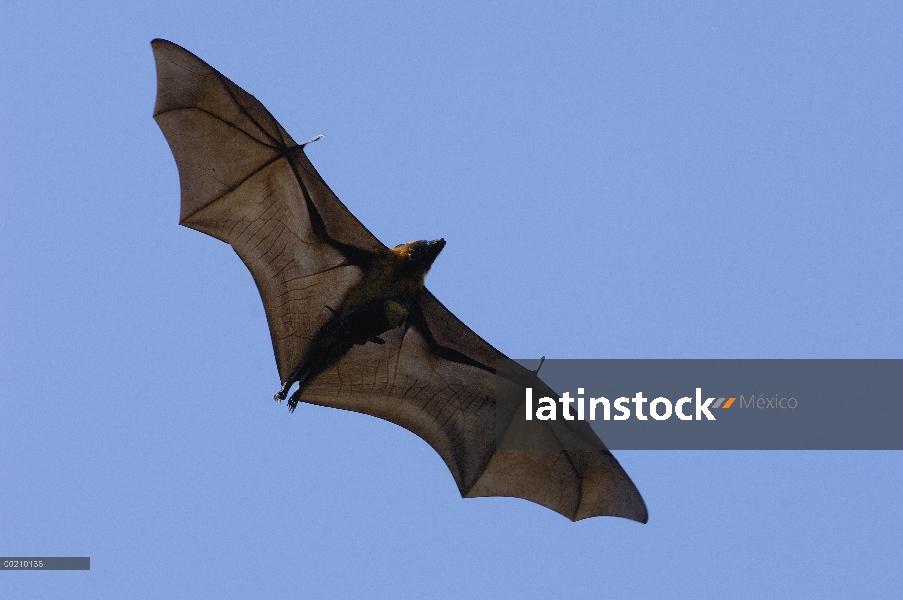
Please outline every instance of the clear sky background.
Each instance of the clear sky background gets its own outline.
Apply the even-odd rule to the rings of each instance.
[[[462,500],[441,458],[418,437],[394,425],[361,415],[303,405],[293,415],[270,399],[280,384],[260,300],[248,271],[227,245],[178,225],[179,187],[174,159],[152,116],[156,85],[150,39],[163,36],[193,51],[262,101],[297,141],[324,133],[308,155],[340,198],[385,244],[442,236],[449,242],[427,279],[430,289],[468,325],[509,356],[570,358],[903,358],[903,7],[895,2],[624,2],[472,3],[150,2],[70,3],[3,0],[0,14],[0,555],[91,556],[91,572],[0,573],[0,598],[541,597],[805,598],[898,597],[903,587],[903,456],[898,452],[617,452],[650,507],[649,524],[599,517],[575,524],[540,506],[510,498]]]

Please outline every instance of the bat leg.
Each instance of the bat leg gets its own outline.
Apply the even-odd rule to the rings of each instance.
[[[299,387],[292,396],[289,403],[290,409],[292,412],[297,404],[300,393],[306,386],[309,379],[312,375],[311,370],[311,365],[312,359],[309,356],[301,361],[301,362],[292,374],[282,385],[279,391],[273,398],[279,403],[288,396],[288,393],[295,382],[299,382]]]
[[[294,383],[291,379],[283,384],[279,391],[273,397],[274,401],[280,402],[286,398],[289,390]]]
[[[287,404],[290,412],[294,412],[298,404],[301,400],[302,393],[306,388],[313,376],[309,370],[305,375],[298,377],[293,376],[283,385],[279,392],[274,397],[278,402],[285,398],[296,380],[298,383],[298,387],[290,397]]]
[[[301,399],[303,387],[299,387],[292,395],[289,399],[288,404],[289,411],[293,413]]]
[[[403,305],[392,300],[377,300],[343,313],[327,305],[323,305],[333,316],[320,330],[314,340],[314,345],[319,347],[319,352],[305,356],[274,397],[279,402],[285,399],[294,383],[298,382],[298,387],[289,398],[288,407],[290,411],[294,411],[310,381],[325,369],[334,364],[355,345],[364,345],[370,341],[381,346],[387,342],[380,335],[396,326],[409,315]]]
[[[293,385],[295,381],[292,379],[283,384],[279,391],[272,397],[275,401],[280,402],[286,398],[290,389]],[[293,393],[288,402],[288,407],[290,412],[294,412],[300,399],[301,394],[304,386],[299,386],[299,388]]]

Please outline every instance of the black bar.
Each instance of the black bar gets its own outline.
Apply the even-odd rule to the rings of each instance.
[[[0,557],[0,570],[90,570],[90,557]]]

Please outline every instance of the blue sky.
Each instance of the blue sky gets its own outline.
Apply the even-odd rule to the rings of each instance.
[[[45,598],[446,597],[892,597],[903,587],[899,566],[903,461],[899,452],[617,452],[650,507],[649,525],[602,517],[575,524],[539,506],[513,499],[462,500],[438,455],[412,433],[373,418],[304,405],[293,415],[270,400],[279,383],[261,303],[248,271],[223,243],[178,226],[179,180],[169,148],[151,116],[156,86],[150,39],[163,36],[193,51],[262,101],[298,141],[324,133],[308,154],[339,197],[385,244],[442,236],[449,242],[427,279],[430,289],[470,327],[509,356],[572,358],[903,358],[903,124],[903,10],[898,3],[521,3],[269,3],[157,2],[63,4],[7,0],[0,9],[0,355],[0,555],[91,555],[91,572],[0,573],[0,596]]]

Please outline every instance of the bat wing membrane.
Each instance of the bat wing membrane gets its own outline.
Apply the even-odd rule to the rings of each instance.
[[[348,290],[361,279],[361,262],[385,247],[351,214],[324,182],[300,148],[260,102],[188,51],[166,40],[153,41],[158,74],[158,94],[154,115],[170,146],[178,165],[182,195],[180,223],[229,243],[250,270],[263,300],[280,377],[284,382],[301,359],[314,335],[331,316],[327,307],[339,306]]]
[[[618,516],[646,523],[648,516],[646,506],[633,482],[585,421],[531,421],[498,415],[496,365],[503,361],[509,371],[513,364],[448,311],[431,293],[425,290],[420,303],[421,316],[406,330],[403,326],[382,336],[386,343],[356,346],[335,365],[315,378],[305,392],[305,402],[366,413],[392,422],[420,436],[437,451],[449,468],[463,497],[508,496],[531,500],[574,520],[603,515]],[[558,395],[526,368],[513,365],[512,379],[535,386],[537,397]],[[526,439],[531,449],[523,449]]]
[[[180,223],[229,243],[250,270],[263,300],[281,381],[285,381],[306,353],[310,341],[332,315],[327,307],[338,307],[347,293],[360,280],[368,259],[386,248],[352,215],[320,177],[304,153],[261,103],[193,54],[166,40],[153,40],[158,76],[158,94],[154,115],[173,152],[179,170],[182,196]],[[468,328],[426,290],[411,324],[382,335],[386,343],[357,346],[310,382],[303,401],[369,414],[397,424],[419,435],[437,451],[450,469],[463,496],[512,496],[534,501],[575,520],[600,515],[614,515],[645,522],[648,517],[643,500],[625,472],[585,422],[558,421],[541,424],[542,449],[513,449],[512,441],[524,433],[515,419],[498,442],[495,365],[505,357]],[[534,377],[542,396],[556,394]],[[518,377],[529,378],[532,374],[524,368]]]

